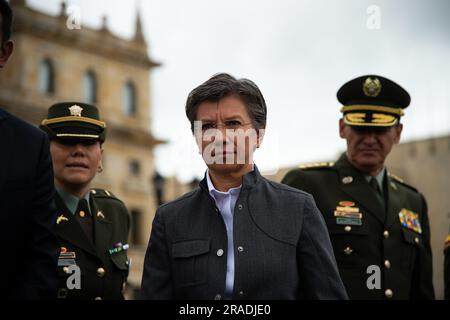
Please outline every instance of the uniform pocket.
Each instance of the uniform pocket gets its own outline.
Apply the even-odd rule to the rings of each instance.
[[[207,279],[207,266],[210,249],[210,239],[203,239],[199,240],[189,240],[173,243],[172,248],[172,254],[174,262],[174,275],[176,287],[192,286],[206,283]]]
[[[338,263],[339,268],[345,268],[353,270],[361,270],[361,266],[364,265],[367,253],[367,249],[369,237],[369,222],[363,219],[361,225],[338,224],[335,219],[327,219],[327,224],[328,230],[334,251],[335,257]]]
[[[126,271],[130,268],[129,267],[128,258],[126,252],[122,252],[115,254],[111,255],[111,259],[114,264],[118,269]]]

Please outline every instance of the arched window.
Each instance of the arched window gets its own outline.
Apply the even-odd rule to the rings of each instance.
[[[54,70],[52,62],[48,59],[46,58],[41,61],[39,65],[38,80],[38,88],[40,93],[48,95],[54,94],[55,91]]]
[[[83,79],[83,99],[86,103],[90,103],[92,104],[97,102],[97,80],[95,75],[94,72],[89,70],[84,74]]]
[[[122,101],[123,111],[126,115],[131,116],[132,116],[136,115],[137,109],[136,102],[137,104],[137,96],[135,87],[133,83],[131,82],[127,82],[124,86],[122,92]]]

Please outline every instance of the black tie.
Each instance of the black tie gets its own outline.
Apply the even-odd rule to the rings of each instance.
[[[93,243],[93,226],[92,217],[89,210],[88,204],[86,199],[81,199],[79,201],[77,209],[75,215],[76,220],[78,221],[81,227],[90,241]]]
[[[383,208],[384,212],[385,210],[385,201],[384,196],[381,189],[379,184],[376,178],[375,177],[371,177],[369,184],[374,191],[378,201]]]
[[[380,187],[376,178],[375,177],[371,177],[371,179],[369,183],[373,190],[376,191],[377,194],[381,195],[381,192]]]

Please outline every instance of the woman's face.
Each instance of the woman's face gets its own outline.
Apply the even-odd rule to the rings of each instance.
[[[55,178],[58,183],[63,186],[81,187],[86,187],[94,178],[101,163],[103,150],[101,148],[100,142],[96,140],[51,140],[50,149],[52,157]]]
[[[202,103],[198,107],[194,133],[203,158],[209,169],[224,172],[238,171],[244,166],[253,163],[253,152],[262,139],[262,132],[258,132],[253,126],[251,118],[244,103],[237,96],[228,96],[217,102],[210,102],[206,101]]]

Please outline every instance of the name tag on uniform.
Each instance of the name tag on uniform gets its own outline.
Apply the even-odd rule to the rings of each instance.
[[[76,265],[76,261],[73,259],[60,259],[62,258],[58,259],[58,267],[70,266],[71,265]]]
[[[362,220],[360,219],[353,218],[337,217],[336,219],[336,223],[340,225],[352,225],[361,226],[362,224]]]

